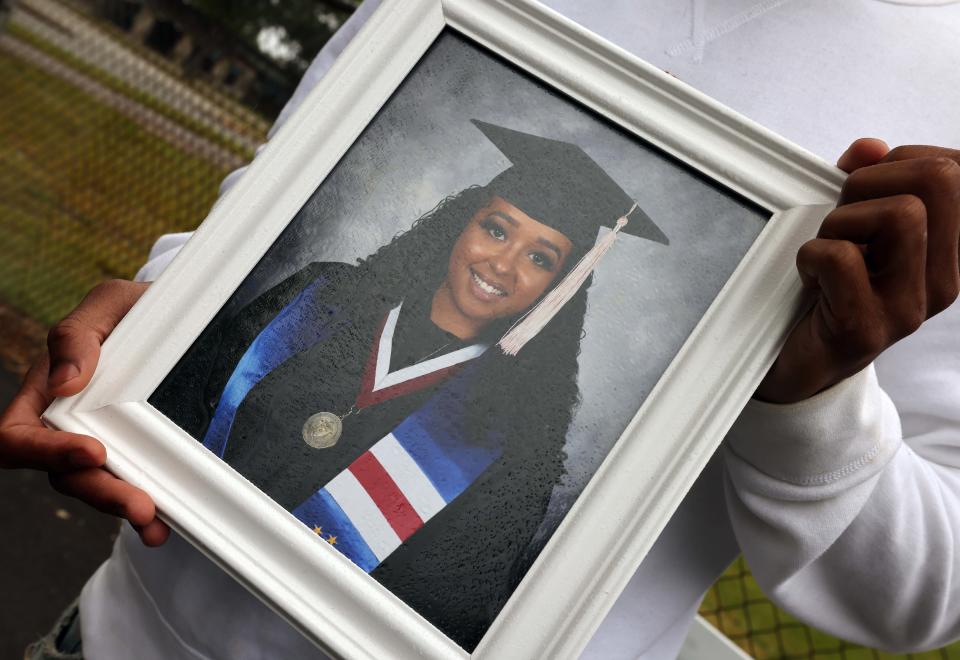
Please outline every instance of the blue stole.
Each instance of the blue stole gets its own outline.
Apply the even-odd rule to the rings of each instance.
[[[316,294],[328,283],[324,277],[318,277],[305,288],[273,318],[250,345],[237,364],[224,389],[204,437],[202,443],[219,457],[223,457],[237,409],[251,389],[263,378],[289,358],[330,337],[339,325],[332,322],[337,318],[338,308],[318,300]]]

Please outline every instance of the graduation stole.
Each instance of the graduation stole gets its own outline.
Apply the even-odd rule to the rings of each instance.
[[[294,510],[293,514],[367,573],[374,569],[403,542],[464,491],[502,454],[502,438],[496,434],[468,429],[464,424],[474,368],[467,368],[453,378],[427,402]],[[236,412],[246,395],[258,382],[287,359],[329,338],[349,322],[338,318],[338,310],[315,299],[327,280],[318,277],[279,312],[252,342],[231,374],[203,439],[203,444],[222,459]],[[486,345],[473,345],[389,373],[393,336],[401,306],[389,311],[375,338],[355,406],[360,408],[420,389],[447,377],[486,350]]]

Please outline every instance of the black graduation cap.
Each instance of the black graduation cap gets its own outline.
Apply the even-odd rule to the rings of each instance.
[[[589,156],[577,145],[517,131],[472,118],[472,123],[510,160],[513,165],[496,176],[487,186],[493,193],[505,199],[528,215],[565,234],[582,252],[593,246],[601,226],[613,227],[618,218],[629,215],[622,232],[668,245],[667,237],[622,188]]]
[[[505,354],[514,355],[545,326],[580,288],[621,231],[667,245],[669,240],[656,225],[602,168],[577,145],[521,132],[473,119],[472,123],[511,161],[512,166],[496,176],[487,186],[492,193],[505,199],[531,217],[563,233],[574,245],[580,259],[561,280],[500,339],[498,345]],[[597,239],[600,226],[611,227],[612,231]]]

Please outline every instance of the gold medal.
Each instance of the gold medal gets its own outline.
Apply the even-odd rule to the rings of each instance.
[[[315,448],[328,448],[334,446],[340,438],[342,431],[342,421],[340,417],[330,412],[320,412],[310,416],[305,422],[302,429],[303,440],[308,445]]]

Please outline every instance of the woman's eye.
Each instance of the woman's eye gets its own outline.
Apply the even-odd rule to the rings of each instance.
[[[554,266],[553,260],[547,255],[541,252],[535,252],[530,255],[531,261],[536,265],[546,270],[552,270]]]
[[[506,239],[507,235],[505,230],[495,221],[487,219],[481,225],[488,234],[495,239],[501,241]]]

